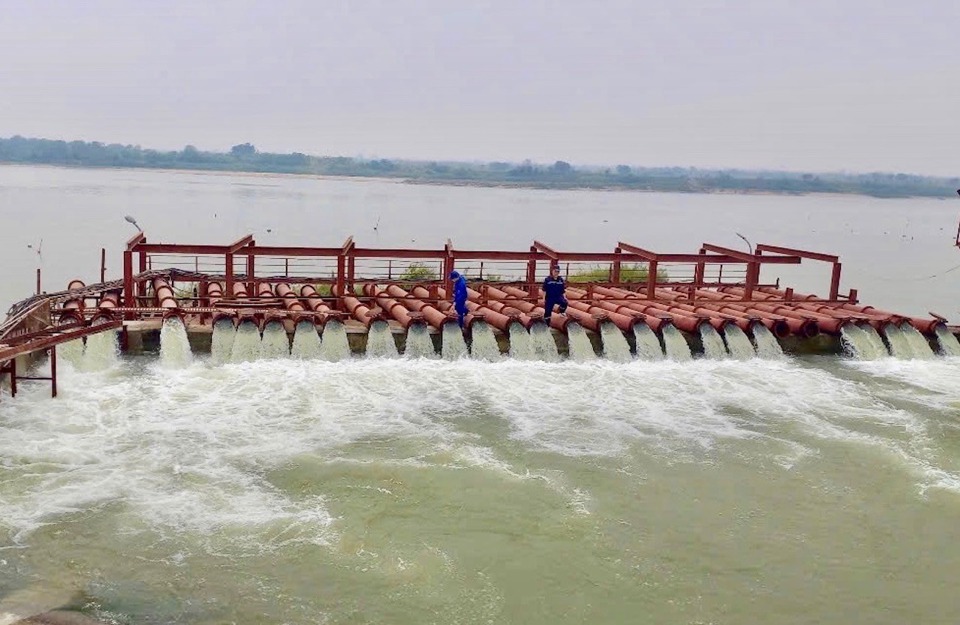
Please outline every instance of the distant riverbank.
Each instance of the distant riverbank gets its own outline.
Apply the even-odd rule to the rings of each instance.
[[[611,190],[695,193],[770,194],[799,195],[818,193],[853,194],[885,198],[920,197],[951,197],[960,185],[960,178],[942,178],[899,173],[872,173],[864,174],[777,172],[754,170],[718,170],[678,167],[576,166],[561,160],[548,165],[538,163],[424,161],[313,156],[301,153],[279,154],[259,152],[252,144],[235,145],[229,152],[206,152],[189,145],[178,151],[160,151],[128,145],[15,137],[0,139],[0,163],[102,168],[128,168],[160,170],[299,175],[357,179],[388,179],[417,184],[484,187]]]

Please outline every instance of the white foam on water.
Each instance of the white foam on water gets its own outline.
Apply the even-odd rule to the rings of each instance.
[[[290,355],[290,341],[282,322],[274,320],[266,323],[263,332],[261,344],[260,358],[270,359],[281,358],[288,358]]]
[[[324,326],[322,337],[321,347],[319,356],[321,360],[332,362],[338,362],[350,358],[351,352],[345,328],[342,322],[331,319],[326,322]]]
[[[214,323],[211,341],[211,358],[214,363],[221,364],[231,361],[233,347],[236,335],[236,328],[232,320],[224,318],[218,320]]]
[[[938,325],[935,330],[938,342],[940,353],[946,356],[960,356],[960,343],[955,335],[946,327],[942,325]]]
[[[160,361],[164,367],[180,368],[189,364],[192,360],[192,354],[186,329],[181,319],[173,317],[163,321],[160,334]]]
[[[369,328],[366,347],[366,354],[367,358],[397,358],[399,354],[392,332],[392,330],[387,322],[382,320],[377,320],[372,322]]]
[[[755,344],[757,356],[761,358],[770,359],[779,359],[784,357],[784,353],[779,342],[772,332],[761,323],[755,322],[751,327]]]
[[[453,323],[447,323],[442,326],[441,341],[442,341],[441,350],[443,358],[447,360],[455,360],[468,357],[468,349],[461,330],[457,324]]]
[[[309,320],[302,320],[296,324],[291,350],[291,356],[295,358],[304,359],[314,359],[320,357],[321,341],[315,323]]]
[[[509,337],[510,349],[509,354],[511,358],[526,361],[535,360],[535,355],[529,333],[519,322],[512,322],[509,327]]]
[[[728,357],[727,349],[722,338],[715,328],[706,323],[700,325],[699,330],[704,352],[704,357],[711,359],[724,359]]]
[[[231,354],[230,361],[234,363],[247,362],[256,360],[260,357],[261,351],[261,339],[260,332],[256,324],[251,321],[242,321],[236,329],[235,336],[231,350]]]
[[[603,347],[604,357],[612,362],[625,363],[633,360],[628,343],[622,332],[613,322],[605,321],[600,324],[601,335],[603,343]]]
[[[742,360],[750,359],[756,356],[756,352],[753,345],[750,340],[741,328],[731,323],[724,328],[724,338],[728,351],[732,358]]]
[[[641,360],[663,360],[665,355],[659,339],[652,329],[644,323],[636,323],[633,327],[635,337],[636,351],[637,358]]]
[[[492,362],[499,361],[502,357],[498,343],[492,327],[484,321],[476,321],[471,328],[471,342],[470,351],[471,355],[474,359]]]
[[[927,339],[914,327],[908,323],[904,323],[900,328],[905,340],[910,346],[912,352],[915,358],[922,359],[932,359],[934,354]]]
[[[570,322],[567,327],[567,331],[569,358],[574,361],[581,362],[597,359],[591,342],[584,329],[577,322]]]
[[[426,325],[421,323],[416,323],[409,326],[407,331],[404,355],[410,358],[436,358],[437,356],[432,338]]]
[[[559,362],[560,358],[556,343],[551,328],[544,323],[540,322],[534,322],[529,329],[529,334],[534,355],[537,360],[542,360],[548,362]]]
[[[692,360],[692,353],[689,344],[681,332],[674,325],[663,325],[661,332],[664,343],[664,350],[666,358],[672,361],[681,362]]]
[[[915,357],[915,354],[910,343],[899,327],[889,322],[883,328],[883,332],[890,346],[890,352],[894,357],[904,359],[910,359]]]

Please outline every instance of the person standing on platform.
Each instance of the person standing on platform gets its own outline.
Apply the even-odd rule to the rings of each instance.
[[[468,311],[466,304],[468,297],[466,278],[457,271],[452,271],[449,276],[453,283],[453,295],[454,307],[458,315],[458,320],[461,330],[464,326],[464,318]]]
[[[545,298],[544,311],[544,322],[549,325],[554,306],[558,306],[558,313],[565,316],[568,303],[565,297],[565,281],[560,275],[560,270],[559,265],[552,265],[549,276],[543,282],[543,289]]]

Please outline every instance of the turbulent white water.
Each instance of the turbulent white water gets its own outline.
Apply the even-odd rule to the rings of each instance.
[[[524,361],[535,360],[535,355],[529,333],[519,322],[512,322],[509,327],[509,354],[511,358]]]
[[[741,328],[733,324],[728,324],[724,330],[724,337],[727,349],[731,357],[736,359],[743,360],[749,359],[756,356],[756,352],[753,345],[750,340]]]
[[[601,335],[602,339],[604,356],[607,360],[620,363],[630,362],[633,358],[627,341],[622,332],[613,322],[605,321],[600,324]]]
[[[260,357],[261,351],[261,339],[260,332],[256,324],[251,321],[242,321],[236,329],[235,336],[231,350],[231,354],[230,361],[234,363],[247,362],[256,360]]]
[[[902,359],[910,359],[916,356],[909,341],[898,326],[890,323],[883,327],[884,334],[890,346],[890,352],[894,357]]]
[[[644,323],[636,323],[633,328],[636,346],[636,355],[639,360],[662,360],[665,356],[659,339],[652,329]]]
[[[751,328],[755,344],[757,356],[761,358],[770,359],[776,359],[784,357],[782,347],[772,332],[761,323],[755,322]]]
[[[188,365],[192,359],[192,355],[186,329],[182,321],[178,318],[171,318],[163,321],[160,334],[160,363],[167,367],[181,368]]]
[[[551,328],[542,322],[536,322],[531,325],[529,332],[530,339],[534,357],[538,360],[542,360],[548,362],[559,362],[560,358],[556,343]]]
[[[214,363],[222,364],[231,361],[233,347],[236,334],[236,328],[232,320],[224,318],[217,320],[214,324],[211,342],[211,358]]]
[[[112,330],[88,336],[86,340],[86,345],[83,355],[81,368],[87,371],[102,371],[116,366],[119,360],[119,354],[118,331]]]
[[[366,355],[369,358],[397,358],[399,354],[393,334],[389,325],[386,321],[378,320],[371,323],[367,336]]]
[[[80,367],[83,359],[84,344],[83,339],[74,339],[57,346],[56,350],[58,359],[75,367]]]
[[[939,346],[940,353],[947,356],[960,356],[960,343],[955,335],[942,325],[938,325],[935,330]]]
[[[692,360],[692,353],[689,345],[682,333],[674,326],[668,324],[663,326],[661,332],[664,343],[664,350],[666,358],[672,361],[681,362]]]
[[[278,321],[271,321],[266,323],[262,335],[260,357],[265,359],[286,358],[290,357],[290,342],[286,331],[282,323]]]
[[[468,356],[468,349],[461,330],[456,323],[447,323],[442,326],[441,342],[441,352],[444,359],[449,360],[456,360]]]
[[[308,359],[314,359],[319,357],[321,346],[321,339],[314,322],[309,320],[302,320],[296,324],[291,350],[291,356],[295,358]]]
[[[577,362],[581,362],[596,359],[596,354],[594,350],[589,337],[584,329],[577,322],[571,322],[567,328],[568,350],[569,359]]]
[[[328,320],[324,326],[319,359],[330,362],[337,362],[350,358],[351,352],[345,328],[342,322],[335,320]]]
[[[416,323],[409,326],[407,331],[404,355],[410,358],[435,358],[437,356],[432,338],[426,325],[421,323]]]
[[[909,344],[914,357],[921,359],[930,359],[934,357],[934,354],[927,339],[918,330],[908,323],[904,323],[900,328],[905,341]]]
[[[728,354],[727,350],[722,338],[715,328],[704,322],[699,329],[704,352],[704,357],[711,359],[722,359],[727,358]]]
[[[493,328],[484,321],[476,321],[471,328],[471,342],[470,351],[471,355],[474,359],[492,362],[498,361],[502,357]]]

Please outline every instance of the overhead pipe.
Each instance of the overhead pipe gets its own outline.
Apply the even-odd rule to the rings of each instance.
[[[529,330],[534,321],[540,319],[523,312],[517,308],[508,305],[498,300],[489,298],[485,294],[490,287],[487,285],[482,285],[479,292],[468,287],[468,296],[470,300],[474,300],[481,301],[483,306],[496,313],[509,317],[512,322],[520,323],[525,329]]]
[[[587,298],[585,290],[567,287],[566,292],[569,307],[577,304],[576,308],[592,314],[602,313],[621,330],[625,332],[632,332],[634,326],[638,323],[645,323],[653,329],[659,330],[663,324],[662,319],[646,315],[631,308],[608,302],[601,302],[593,299]],[[653,327],[650,323],[655,323],[657,327]]]
[[[282,299],[285,308],[290,315],[291,319],[295,322],[299,321],[303,316],[302,314],[305,310],[304,305],[300,302],[292,288],[287,283],[278,283],[275,288],[275,294]]]
[[[59,317],[59,323],[63,324],[72,322],[77,323],[84,323],[84,318],[83,311],[85,307],[85,299],[79,295],[64,301]],[[85,288],[85,282],[75,279],[70,282],[67,287],[68,291],[73,291]]]
[[[788,318],[799,319],[813,319],[822,331],[835,335],[839,334],[843,326],[854,321],[852,317],[840,318],[790,306],[783,305],[778,302],[764,303],[766,299],[754,299],[749,302],[749,308],[781,315]],[[721,292],[735,294],[737,291],[727,291],[725,286]]]
[[[165,279],[159,277],[154,279],[152,283],[157,305],[164,310],[162,317],[166,319],[172,316],[182,317],[183,315],[179,303],[176,299],[173,290]]]
[[[422,314],[414,311],[410,311],[396,300],[386,295],[378,290],[377,285],[370,283],[364,285],[363,290],[365,295],[374,299],[379,307],[401,325],[404,329],[408,329],[412,325],[426,325]]]
[[[233,287],[233,298],[247,298],[248,294],[246,284],[242,282],[234,282]]]
[[[218,307],[223,298],[223,288],[220,282],[211,281],[207,285],[207,290],[208,306],[214,308]],[[215,325],[220,319],[228,319],[235,324],[236,314],[234,313],[221,310],[212,314],[212,321]]]
[[[838,311],[832,308],[828,308],[822,311],[812,309],[812,305],[801,302],[792,301],[787,304],[780,303],[779,299],[785,299],[786,293],[783,293],[783,298],[764,292],[754,292],[754,300],[750,302],[751,306],[765,311],[772,306],[779,308],[780,314],[787,315],[786,310],[792,311],[796,314],[806,314],[817,320],[818,324],[823,330],[832,334],[839,334],[841,329],[845,324],[857,322],[870,319],[853,311]],[[744,292],[741,287],[720,287],[722,292],[742,297]]]
[[[104,320],[108,321],[113,319],[114,315],[113,309],[119,307],[120,295],[119,291],[110,291],[102,294],[101,299],[98,305],[97,311],[94,315],[92,321],[94,323],[98,321]]]
[[[443,326],[451,323],[458,324],[458,317],[449,302],[438,302],[436,306],[420,301],[424,299],[435,299],[427,288],[418,285],[408,292],[396,285],[391,285],[388,289],[389,294],[396,296],[403,306],[421,313],[431,326],[440,330]],[[464,317],[464,327],[467,329],[471,328],[475,318],[471,313]],[[435,296],[439,299],[439,293]]]
[[[660,287],[655,289],[654,293],[656,297],[667,299],[674,303],[677,307],[700,314],[707,314],[729,320],[746,332],[752,332],[754,324],[760,323],[768,329],[778,338],[783,338],[791,333],[791,329],[783,317],[757,311],[738,310],[730,307],[703,302],[699,295],[694,296],[699,300],[695,305],[683,301],[685,294],[679,291]],[[696,293],[700,294],[704,290],[698,289]]]

